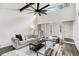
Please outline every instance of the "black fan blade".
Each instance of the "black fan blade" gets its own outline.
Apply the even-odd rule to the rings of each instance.
[[[32,8],[35,10],[34,6],[33,8],[32,6],[33,5],[28,6]],[[36,4],[34,3],[29,3],[32,4]],[[27,2],[26,4],[28,4]]]
[[[39,10],[39,3],[37,3],[37,10]]]
[[[36,15],[37,12],[36,11],[34,15]]]
[[[40,9],[41,10],[51,5],[49,5],[49,4],[45,6]]]
[[[41,12],[47,12],[47,10],[41,10]]]
[[[30,5],[30,7],[34,9],[35,11],[35,8]]]
[[[39,14],[38,12],[39,16],[41,16],[40,12]]]
[[[27,5],[23,7],[19,10],[22,11],[26,8],[27,8],[28,5]]]
[[[29,6],[34,4],[35,3],[30,3],[26,5],[19,10],[22,11],[26,8],[30,7]]]
[[[41,12],[43,14],[47,15],[47,13]]]

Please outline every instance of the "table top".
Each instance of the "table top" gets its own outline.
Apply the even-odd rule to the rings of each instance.
[[[37,45],[42,43],[46,41],[44,40],[38,40],[36,41],[30,42],[29,45]]]

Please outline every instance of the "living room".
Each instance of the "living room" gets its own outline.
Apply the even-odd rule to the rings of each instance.
[[[51,49],[56,50],[53,55],[55,56],[59,55],[60,57],[60,55],[65,56],[63,55],[67,56],[70,55],[68,56],[75,55],[79,55],[78,48],[79,46],[77,38],[79,38],[75,35],[79,35],[76,32],[76,31],[78,27],[78,21],[76,21],[77,18],[76,16],[77,12],[75,6],[77,5],[74,3],[58,3],[54,4],[44,3],[0,3],[0,48],[1,52],[0,50],[0,55],[5,56],[9,56],[7,55],[13,56],[11,55],[20,56],[22,55],[27,56],[38,56],[38,55],[40,51],[40,50],[44,51],[46,52],[41,53],[42,54],[46,54],[43,56],[47,56],[47,52],[46,51],[51,50]],[[34,45],[36,45],[39,44],[44,43],[41,45],[45,45],[40,48],[35,50],[35,51],[30,50],[29,48],[31,45],[35,46],[34,48],[36,48],[36,46]],[[58,39],[59,37],[60,43],[52,42],[53,37],[55,40],[55,38]],[[66,48],[70,49],[69,47],[72,46],[74,46],[70,48],[72,49],[73,47],[73,51],[76,51],[74,52],[70,51],[69,49],[69,52]],[[62,52],[61,50],[63,49],[62,46],[64,47],[64,45],[63,44],[70,44],[70,46],[69,45],[65,46],[64,50]],[[18,34],[22,40],[21,41],[15,38],[16,37],[18,37]],[[29,7],[25,7],[25,6],[29,5]],[[50,49],[49,49],[47,48],[52,48]],[[66,50],[67,53],[65,53]],[[39,41],[37,42],[34,41]],[[44,9],[45,7],[45,11]],[[75,28],[73,27],[77,27]],[[56,45],[56,49],[55,47]],[[76,22],[76,25],[75,23]],[[20,44],[21,43],[23,44]],[[37,50],[39,51],[36,51]],[[64,51],[64,54],[63,52]],[[26,52],[28,53],[25,53]]]

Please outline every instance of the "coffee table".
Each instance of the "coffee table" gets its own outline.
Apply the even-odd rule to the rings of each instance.
[[[35,51],[36,52],[44,46],[46,46],[46,41],[44,40],[37,40],[39,41],[30,42],[29,45],[29,49]]]

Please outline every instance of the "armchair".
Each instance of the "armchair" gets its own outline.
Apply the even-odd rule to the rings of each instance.
[[[13,47],[17,49],[27,45],[27,41],[23,40],[24,41],[21,41],[17,38],[14,37],[12,38],[11,39]]]

